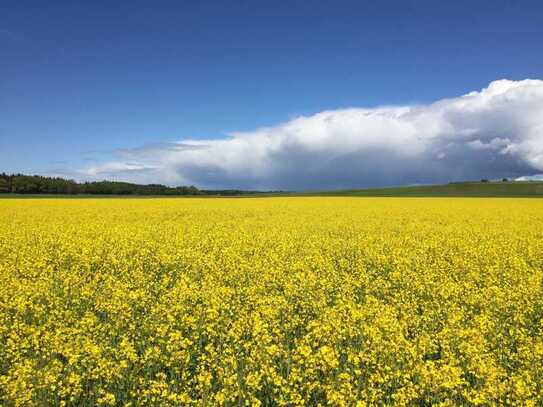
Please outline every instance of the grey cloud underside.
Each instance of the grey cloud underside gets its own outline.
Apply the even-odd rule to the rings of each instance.
[[[296,190],[345,188],[443,182],[489,178],[532,176],[543,173],[543,81],[535,80],[515,81],[502,80],[493,82],[485,89],[456,98],[446,99],[427,105],[379,107],[370,109],[356,108],[322,112],[311,116],[298,118],[276,126],[243,133],[232,133],[228,138],[209,140],[186,140],[176,143],[154,143],[138,148],[117,150],[118,160],[104,162],[81,170],[82,177],[99,178],[105,175],[137,182],[162,182],[170,184],[193,184],[205,188],[273,189]]]

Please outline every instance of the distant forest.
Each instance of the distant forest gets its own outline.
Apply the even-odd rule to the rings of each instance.
[[[171,196],[192,195],[214,195],[227,196],[252,195],[270,193],[279,193],[283,191],[270,191],[266,192],[258,191],[248,191],[235,189],[215,190],[201,190],[194,186],[184,186],[170,187],[159,184],[151,184],[143,185],[125,182],[101,181],[79,183],[73,180],[56,177],[48,177],[36,175],[10,174],[0,173],[0,194],[6,193],[25,194],[56,194],[75,195],[79,194],[100,195],[167,195]]]
[[[121,195],[198,195],[203,193],[199,189],[194,186],[184,186],[170,187],[159,184],[142,185],[124,182],[103,181],[79,183],[75,181],[56,177],[47,177],[36,175],[9,174],[0,173],[0,193],[35,194],[62,194]]]

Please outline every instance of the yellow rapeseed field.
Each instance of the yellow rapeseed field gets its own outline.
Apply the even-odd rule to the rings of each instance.
[[[434,405],[543,405],[543,199],[348,198],[191,199],[24,199],[0,200],[0,404],[9,405],[228,405]]]

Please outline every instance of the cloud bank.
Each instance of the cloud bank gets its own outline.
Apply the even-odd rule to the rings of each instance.
[[[499,178],[504,177],[536,177],[543,172],[543,80],[497,80],[486,88],[458,97],[440,100],[430,104],[333,110],[297,118],[281,124],[248,132],[231,133],[226,138],[203,140],[185,139],[179,142],[151,144],[138,148],[117,151],[115,160],[100,163],[80,170],[80,177],[91,179],[113,178],[139,182],[159,182],[169,184],[193,184],[203,188],[223,188],[303,190],[380,186]]]

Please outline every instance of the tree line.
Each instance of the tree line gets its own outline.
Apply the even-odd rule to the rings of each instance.
[[[125,182],[101,181],[79,183],[73,180],[56,177],[48,177],[36,175],[10,174],[0,173],[0,193],[37,194],[72,194],[135,195],[198,195],[202,193],[199,189],[194,186],[183,186],[171,187],[159,184],[153,184],[143,185]]]

